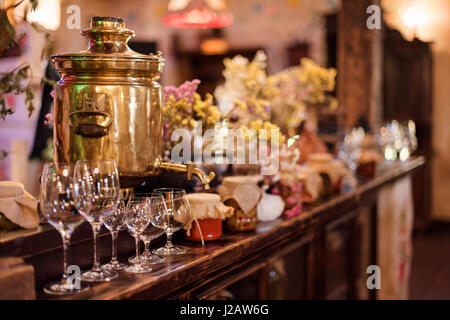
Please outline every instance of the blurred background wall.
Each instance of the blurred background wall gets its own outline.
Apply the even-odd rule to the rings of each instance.
[[[446,0],[398,0],[394,1],[383,0],[383,8],[386,12],[385,19],[388,25],[400,30],[406,39],[411,40],[415,34],[420,40],[432,42],[433,76],[433,95],[432,132],[433,156],[432,187],[432,213],[435,218],[450,220],[450,201],[448,201],[450,186],[450,150],[449,146],[450,136],[450,22],[450,1]],[[409,28],[402,17],[409,6],[413,6],[419,10],[412,13],[410,19],[420,21],[420,28]]]

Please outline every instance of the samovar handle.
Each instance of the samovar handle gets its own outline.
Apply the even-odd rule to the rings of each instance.
[[[112,122],[112,115],[105,111],[76,111],[69,114],[68,121],[69,119],[69,125],[75,133],[84,137],[98,138],[104,136],[108,134],[108,129]]]
[[[69,125],[75,133],[84,137],[97,138],[104,136],[108,134],[108,129],[112,122],[112,116],[106,109],[106,103],[107,93],[85,92],[83,96],[82,106],[69,114],[68,121],[69,119]]]

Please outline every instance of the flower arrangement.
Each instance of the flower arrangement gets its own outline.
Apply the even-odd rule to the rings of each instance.
[[[202,135],[208,128],[212,128],[221,118],[221,113],[218,107],[213,104],[213,95],[207,94],[204,100],[196,91],[201,80],[195,79],[194,80],[185,82],[178,87],[170,86],[164,87],[164,93],[165,103],[162,109],[163,117],[163,138],[166,144],[164,149],[169,151],[173,147],[171,137],[174,130],[182,128],[190,131],[194,129],[196,123],[201,122],[202,128]]]
[[[31,26],[35,32],[45,33],[45,40],[43,48],[41,52],[41,60],[47,59],[50,55],[52,44],[50,37],[50,33],[46,32],[39,24],[26,20],[29,17],[28,10],[34,11],[38,6],[38,0],[13,0],[9,1],[3,1],[0,6],[0,55],[4,56],[7,51],[16,46],[21,47],[25,45],[29,40],[29,35],[25,33],[18,34],[13,24],[23,21]],[[34,83],[34,79],[31,65],[27,60],[16,65],[12,65],[9,70],[2,70],[0,73],[0,119],[5,121],[8,116],[13,115],[16,111],[13,101],[13,96],[18,95],[25,95],[24,101],[30,118],[35,109],[34,103],[35,97],[35,93],[33,87]],[[25,9],[22,15],[15,15],[13,11],[22,4]],[[9,155],[7,151],[0,149],[0,161],[5,159]],[[41,80],[41,84],[54,82],[43,76]]]
[[[235,56],[233,59],[225,58],[223,62],[225,67],[223,74],[225,81],[223,85],[217,87],[214,94],[219,104],[220,109],[224,115],[228,115],[232,118],[236,118],[249,111],[258,116],[265,117],[266,113],[267,101],[263,99],[262,92],[266,82],[267,76],[265,71],[266,65],[266,56],[262,51],[258,51],[252,61],[240,55]]]
[[[278,156],[280,161],[280,169],[277,174],[270,176],[265,176],[264,180],[266,185],[268,185],[271,194],[278,195],[282,198],[285,203],[285,209],[284,214],[290,218],[301,213],[302,211],[302,205],[304,193],[303,186],[303,182],[297,178],[297,173],[299,169],[297,162],[300,156],[300,150],[292,145],[288,146],[289,142],[288,144],[284,143],[276,156]]]
[[[295,180],[288,182],[280,179],[279,183],[274,186],[272,190],[272,194],[279,195],[284,199],[285,203],[286,209],[284,213],[287,217],[291,218],[301,213],[302,211],[302,198],[303,186],[301,181]]]
[[[330,92],[334,90],[335,86],[336,70],[332,68],[327,69],[319,66],[312,60],[307,58],[303,58],[298,66],[288,68],[274,75],[268,77],[267,82],[267,86],[273,92],[278,92],[278,94],[271,94],[269,101],[271,105],[271,120],[288,132],[298,127],[305,118],[307,105],[329,105],[330,108],[334,109],[338,106],[337,99],[330,95]]]
[[[329,104],[330,108],[335,109],[338,105],[336,99],[328,94],[330,92],[334,90],[337,71],[333,68],[325,68],[318,66],[313,60],[306,58],[302,58],[300,67],[297,71],[297,75],[300,83],[308,89],[304,102],[308,104]]]
[[[227,126],[234,129],[242,129],[246,136],[250,129],[254,130],[258,136],[261,129],[268,129],[268,134],[267,139],[271,139],[270,135],[271,129],[279,129],[279,127],[270,121],[270,102],[268,98],[278,93],[276,88],[267,86],[266,61],[266,55],[260,50],[256,54],[252,61],[242,56],[238,55],[232,59],[226,58],[224,62],[225,69],[223,73],[225,80],[224,84],[217,87],[214,93]],[[285,139],[281,134],[279,139]]]

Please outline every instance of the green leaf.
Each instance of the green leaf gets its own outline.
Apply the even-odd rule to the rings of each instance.
[[[1,108],[0,111],[0,118],[4,121],[7,115],[12,115],[14,112],[14,110],[6,106],[6,103],[3,96],[2,99],[0,101]]]
[[[9,153],[4,150],[0,150],[0,161],[4,160],[8,155],[8,154]]]
[[[50,35],[51,34],[47,33],[45,35],[45,43],[43,48],[41,52],[41,60],[48,59],[51,54],[52,45],[53,45],[52,41],[50,39]]]
[[[57,81],[55,81],[44,76],[43,76],[40,83],[42,87],[43,86],[46,84],[50,84],[49,85],[53,86],[57,84]]]
[[[14,28],[8,19],[6,10],[0,10],[0,53],[9,48],[14,44],[14,41],[16,33]]]
[[[31,69],[29,64],[26,63],[18,66],[9,72],[0,72],[0,118],[5,120],[6,116],[10,115],[14,113],[14,109],[6,107],[5,96],[7,94],[13,94],[17,95],[25,93],[25,102],[30,117],[34,109],[33,101],[34,95],[31,85]],[[26,1],[31,10],[35,10],[38,5],[38,0],[15,0],[7,7],[0,9],[0,55],[7,49],[14,45],[16,41],[21,42],[27,34],[23,33],[16,37],[16,32],[7,15],[8,10],[18,7],[22,3]],[[42,59],[46,58],[50,55],[51,47],[50,34],[46,33],[45,36],[45,42],[42,54]],[[39,32],[43,32],[31,23],[29,24]],[[40,83],[45,83],[45,79]],[[27,81],[28,85],[24,85]]]
[[[34,110],[34,106],[33,102],[34,94],[32,90],[31,85],[28,85],[25,89],[26,96],[25,101],[26,104],[28,104],[27,110],[29,114],[29,118]]]
[[[34,10],[35,10],[38,4],[38,1],[36,0],[29,0],[31,5],[31,9]]]

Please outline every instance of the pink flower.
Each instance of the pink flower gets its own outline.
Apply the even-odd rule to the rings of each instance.
[[[6,94],[5,96],[5,100],[7,107],[12,108],[14,107],[15,103],[15,98],[13,94]]]
[[[24,34],[20,36],[19,41],[19,45],[22,46],[23,46],[28,42],[29,36],[28,34]]]
[[[53,99],[54,97],[54,90],[51,90],[50,94]]]
[[[196,92],[197,88],[200,83],[200,80],[196,79],[195,79],[191,81],[186,81],[181,85],[178,88],[173,86],[168,86],[164,87],[164,92],[165,100],[168,101],[172,96],[177,101],[182,99],[185,98],[189,104],[193,102],[193,98]]]
[[[168,129],[170,125],[170,122],[166,120],[164,123],[163,128],[163,138],[164,140],[168,140],[170,138],[166,135],[168,134]]]
[[[302,186],[301,182],[299,182],[295,184],[293,182],[290,186],[290,188],[293,193],[298,193],[302,191]]]
[[[302,206],[303,205],[299,204],[297,205],[291,209],[285,211],[286,216],[289,218],[291,218],[301,213],[302,209]]]
[[[193,101],[193,96],[195,95],[197,88],[200,83],[200,80],[196,79],[195,79],[191,81],[185,81],[179,88],[180,94],[181,92],[182,97],[187,99],[188,103],[192,103]]]
[[[177,88],[173,86],[168,86],[164,87],[164,93],[165,101],[168,101],[172,95],[175,99],[175,100],[179,100],[181,99],[181,95],[178,89],[179,88]]]
[[[50,128],[52,128],[52,127],[54,123],[54,119],[52,114],[50,113],[49,113],[45,115],[46,120],[44,120],[44,124]]]
[[[292,205],[296,203],[297,201],[294,197],[290,197],[286,199],[286,202],[290,205]]]

